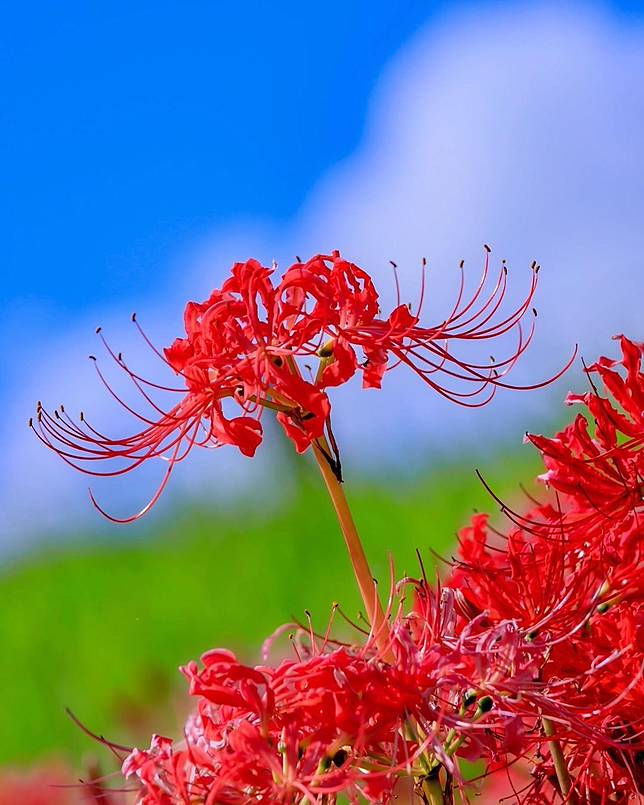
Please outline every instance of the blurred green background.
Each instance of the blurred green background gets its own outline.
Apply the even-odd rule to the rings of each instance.
[[[25,764],[54,753],[75,762],[97,747],[64,713],[69,706],[88,727],[120,743],[145,742],[153,730],[179,735],[181,714],[189,704],[177,667],[213,646],[228,646],[250,662],[260,662],[261,641],[283,622],[302,617],[304,608],[310,609],[318,627],[325,627],[333,600],[338,600],[349,615],[356,616],[359,601],[341,536],[320,478],[306,459],[298,459],[297,484],[267,513],[248,500],[227,513],[195,508],[178,513],[136,542],[93,543],[89,534],[65,547],[52,547],[4,569],[0,582],[0,642],[0,680],[6,695],[0,724],[0,756],[5,762]],[[429,547],[449,557],[455,544],[455,534],[476,508],[491,510],[493,503],[475,475],[473,463],[465,460],[411,479],[346,482],[347,493],[376,576],[388,585],[387,557],[391,551],[399,575],[418,571],[415,549],[420,549],[429,569],[432,565]],[[508,498],[519,494],[518,483],[533,476],[539,462],[528,447],[516,454],[487,459],[478,465],[497,491]]]

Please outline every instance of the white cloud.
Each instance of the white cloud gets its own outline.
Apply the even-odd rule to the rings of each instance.
[[[461,256],[475,274],[482,261],[481,243],[492,243],[495,256],[508,258],[513,281],[524,290],[533,258],[542,264],[539,335],[520,378],[541,376],[560,365],[576,340],[588,357],[614,349],[608,338],[622,330],[642,339],[644,236],[644,32],[590,6],[534,5],[512,10],[500,8],[454,13],[416,36],[387,69],[375,94],[363,142],[356,154],[325,176],[286,232],[249,221],[194,246],[178,268],[173,294],[139,303],[147,321],[163,320],[162,336],[175,332],[180,320],[177,285],[190,296],[206,295],[232,261],[254,254],[265,261],[338,248],[389,283],[388,258],[399,263],[403,288],[416,292],[421,255],[429,257],[434,287],[426,313],[446,294]],[[570,381],[562,380],[550,394],[501,394],[491,408],[479,413],[456,410],[432,396],[401,371],[387,378],[386,389],[379,394],[347,389],[336,395],[336,426],[352,463],[383,467],[394,461],[419,464],[439,449],[460,452],[488,447],[497,437],[518,439],[519,431],[545,418],[546,404],[562,398]],[[84,485],[12,426],[5,434],[2,505],[9,535],[79,517],[81,511],[93,516],[78,488]],[[40,371],[25,376],[7,406],[4,423],[14,423],[43,387],[60,394],[63,388],[85,398],[84,407],[100,406],[99,416],[108,417],[105,395],[82,374],[60,378],[59,365],[76,366],[89,328],[75,321],[54,349],[39,348]],[[259,464],[238,459],[224,449],[198,466],[200,492],[216,484],[223,495],[243,485],[243,477],[266,478],[269,456]],[[175,489],[194,489],[196,468],[177,473]],[[123,506],[141,487],[127,483]],[[124,328],[114,324],[116,343]],[[116,320],[112,310],[102,320]]]

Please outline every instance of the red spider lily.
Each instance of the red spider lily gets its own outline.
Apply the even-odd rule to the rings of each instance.
[[[548,471],[540,478],[554,489],[565,494],[571,522],[575,522],[583,515],[588,527],[591,523],[619,523],[623,518],[636,516],[641,511],[642,491],[644,484],[644,401],[644,374],[641,367],[644,345],[620,336],[622,360],[611,360],[604,357],[587,369],[588,377],[598,374],[612,400],[601,396],[593,383],[591,392],[584,394],[569,394],[567,404],[583,404],[594,421],[594,437],[589,433],[588,420],[581,413],[570,426],[553,438],[529,435],[529,439],[542,453]],[[625,370],[625,378],[618,372],[621,367]]]
[[[459,561],[448,583],[458,588],[457,598],[463,617],[510,618],[521,626],[536,646],[547,646],[546,662],[540,667],[539,678],[549,690],[559,689],[569,709],[582,715],[585,723],[603,737],[581,741],[564,713],[560,711],[557,732],[565,741],[563,753],[573,780],[573,794],[585,802],[627,801],[644,793],[642,701],[644,697],[644,519],[641,448],[644,441],[644,379],[640,367],[643,347],[622,337],[622,361],[602,359],[588,370],[600,374],[612,399],[601,398],[596,390],[584,396],[570,395],[569,401],[585,403],[593,419],[594,439],[589,436],[587,420],[582,416],[555,438],[530,437],[540,450],[548,471],[543,477],[557,492],[556,505],[539,504],[525,516],[504,508],[517,525],[505,536],[491,528],[486,515],[477,515],[470,527],[461,532]],[[536,774],[534,786],[526,793],[526,802],[546,802]],[[625,379],[612,369],[620,365],[626,369]]]
[[[417,311],[399,303],[386,319],[380,316],[379,296],[369,275],[336,252],[293,264],[276,286],[272,279],[273,271],[252,260],[234,265],[229,279],[203,303],[188,302],[185,313],[186,335],[158,354],[183,382],[181,389],[152,383],[133,371],[98,332],[109,353],[136,387],[148,409],[144,414],[135,410],[110,387],[95,358],[97,373],[112,395],[142,424],[139,430],[129,437],[112,439],[91,425],[82,414],[77,422],[61,407],[50,413],[39,404],[35,422],[30,422],[40,439],[74,468],[93,476],[119,476],[136,468],[149,459],[160,458],[167,462],[164,478],[151,500],[136,516],[121,519],[105,515],[116,522],[129,522],[145,514],[160,497],[174,467],[196,446],[235,445],[245,456],[253,456],[262,439],[261,414],[271,408],[299,453],[316,444],[340,477],[339,459],[330,424],[330,405],[326,389],[346,383],[357,371],[362,371],[364,387],[380,387],[385,371],[403,363],[435,391],[460,405],[477,408],[490,402],[498,387],[512,388],[505,378],[533,338],[534,318],[526,335],[520,322],[531,309],[539,268],[534,264],[529,292],[523,302],[508,314],[500,312],[508,281],[505,263],[489,289],[489,248],[481,280],[469,300],[464,300],[464,272],[461,264],[461,283],[453,308],[441,323],[429,327],[420,325],[425,285],[424,275]],[[515,331],[517,343],[505,359],[474,362],[459,356],[451,349],[460,342],[488,342]],[[160,405],[151,395],[159,391],[180,394],[180,401],[169,407]],[[308,360],[319,359],[316,376],[305,377]],[[559,377],[569,364],[550,380],[522,388],[537,388]],[[112,469],[96,470],[96,464],[110,461]]]
[[[460,760],[486,760],[492,769],[537,752],[541,758],[538,772],[531,780],[530,797],[553,772],[548,749],[538,721],[544,713],[556,720],[574,753],[591,752],[593,775],[599,767],[627,770],[630,756],[611,725],[587,723],[584,707],[566,700],[572,686],[593,680],[601,669],[567,680],[542,678],[552,646],[532,640],[515,622],[478,616],[469,621],[458,614],[455,591],[447,587],[433,592],[425,583],[406,579],[397,587],[400,593],[411,584],[415,606],[408,614],[399,609],[390,618],[393,663],[384,662],[371,635],[363,646],[338,645],[303,628],[297,639],[298,657],[275,666],[243,666],[229,651],[215,650],[183,669],[199,707],[188,723],[181,744],[155,735],[149,750],[133,750],[122,767],[126,778],[137,777],[141,785],[139,805],[187,803],[336,802],[340,793],[351,801],[390,802],[397,779],[408,774],[420,783],[445,769],[450,786],[468,789],[459,769]]]

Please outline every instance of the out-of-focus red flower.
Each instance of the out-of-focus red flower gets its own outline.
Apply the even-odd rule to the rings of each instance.
[[[0,770],[0,805],[82,805],[82,803],[98,805],[125,805],[126,801],[132,803],[133,799],[122,792],[105,787],[102,781],[80,782],[77,775],[61,763],[49,762],[27,770],[12,769],[8,768]]]
[[[464,299],[464,277],[461,265],[461,284],[454,306],[442,322],[428,327],[421,323],[425,281],[417,309],[399,303],[387,317],[381,315],[379,296],[369,275],[336,252],[293,264],[275,285],[272,270],[253,260],[234,265],[230,277],[202,303],[188,302],[185,313],[185,335],[159,354],[181,381],[178,388],[151,383],[128,367],[121,355],[114,353],[98,330],[111,356],[132,381],[148,410],[141,414],[113,391],[94,357],[99,376],[114,397],[140,422],[140,429],[130,437],[112,439],[93,427],[82,414],[78,422],[61,407],[51,413],[39,404],[33,427],[41,440],[77,470],[95,476],[117,476],[133,470],[149,459],[162,458],[167,462],[163,482],[147,506],[135,516],[116,521],[128,522],[144,514],[159,498],[175,465],[184,459],[195,446],[235,445],[245,456],[253,456],[263,437],[261,415],[270,408],[300,453],[314,443],[322,448],[325,432],[332,450],[336,450],[329,422],[330,404],[326,389],[344,384],[360,371],[365,387],[380,388],[385,372],[403,363],[436,392],[461,405],[477,408],[489,402],[499,387],[511,387],[505,377],[532,341],[534,318],[526,334],[521,322],[530,311],[539,269],[535,264],[527,297],[511,313],[500,312],[508,281],[505,264],[489,289],[489,249],[480,283],[468,300]],[[461,341],[481,345],[513,331],[517,339],[507,358],[482,360],[460,356],[455,348]],[[160,391],[179,394],[179,402],[167,408],[153,398]],[[109,470],[95,469],[103,461],[112,464]],[[315,376],[308,362],[318,360]],[[337,455],[328,459],[338,466]]]
[[[63,766],[53,765],[42,766],[33,770],[13,770],[7,769],[0,771],[0,805],[80,805],[81,798],[77,789],[69,787],[72,780],[71,775]]]

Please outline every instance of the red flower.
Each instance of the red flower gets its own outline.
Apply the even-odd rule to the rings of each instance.
[[[133,470],[149,459],[166,459],[166,474],[151,501],[135,516],[122,519],[106,516],[118,522],[129,522],[143,515],[159,498],[175,465],[183,460],[195,446],[236,445],[245,456],[253,456],[262,439],[261,413],[267,408],[277,411],[277,418],[300,453],[316,442],[339,475],[339,459],[330,428],[330,404],[326,389],[345,383],[359,370],[365,387],[380,387],[385,371],[404,363],[435,391],[462,405],[476,407],[489,403],[498,387],[509,386],[504,378],[532,340],[533,328],[524,336],[520,322],[529,310],[536,287],[538,268],[535,264],[527,298],[509,315],[499,313],[508,278],[504,264],[491,291],[486,290],[489,271],[489,249],[480,283],[471,298],[465,303],[463,275],[454,308],[441,324],[429,327],[419,324],[425,285],[416,313],[401,303],[385,318],[380,317],[379,298],[370,276],[335,252],[291,265],[277,286],[272,281],[273,271],[252,260],[234,265],[228,280],[203,303],[188,302],[185,313],[186,336],[177,340],[159,356],[174,370],[185,386],[176,389],[147,381],[127,366],[121,355],[113,352],[98,329],[108,352],[139,390],[148,412],[137,413],[110,388],[95,359],[97,372],[113,396],[142,423],[140,429],[129,437],[111,439],[92,426],[82,414],[77,422],[61,407],[52,414],[39,404],[34,429],[41,440],[77,470],[95,476],[117,476]],[[517,332],[517,345],[506,359],[477,363],[451,353],[451,343],[491,341],[512,330]],[[168,408],[159,404],[152,396],[159,391],[179,393],[180,401]],[[319,359],[316,377],[304,377],[306,360]],[[113,466],[105,472],[94,468],[104,460]]]
[[[464,618],[511,619],[519,625],[535,648],[546,649],[538,668],[542,694],[549,701],[576,795],[587,802],[628,801],[644,792],[644,772],[642,765],[641,703],[644,697],[644,519],[643,450],[644,438],[644,377],[639,366],[644,348],[621,337],[623,359],[618,362],[603,358],[588,371],[600,375],[612,399],[601,397],[595,388],[587,395],[569,395],[568,401],[585,403],[594,422],[580,416],[556,438],[529,437],[540,450],[548,471],[542,479],[557,492],[555,502],[537,505],[525,515],[503,508],[516,525],[505,536],[490,527],[486,515],[476,515],[471,527],[461,531],[459,559],[448,584],[456,588],[460,611]],[[545,802],[542,786],[553,768],[536,770],[534,787],[526,794],[525,802]],[[579,729],[578,716],[593,733],[590,737]],[[627,372],[624,378],[613,368],[622,365]]]
[[[583,404],[594,421],[594,437],[589,432],[588,419],[580,413],[573,423],[553,438],[531,435],[527,437],[542,453],[548,471],[540,477],[546,484],[565,495],[569,521],[575,522],[582,516],[588,529],[594,523],[620,523],[623,518],[635,515],[641,504],[644,481],[644,454],[641,449],[644,444],[644,374],[641,367],[644,344],[633,342],[621,335],[622,360],[611,360],[604,357],[586,370],[592,383],[592,374],[598,374],[612,400],[601,396],[593,383],[592,391],[585,394],[569,394],[567,404]],[[621,367],[625,370],[625,378],[618,372]]]
[[[628,507],[608,493],[609,516],[597,517],[596,505],[573,484],[560,490],[554,503],[535,503],[526,516],[506,510],[515,522],[507,535],[491,527],[488,515],[478,514],[460,536],[460,550],[449,578],[434,589],[424,580],[405,579],[398,584],[388,606],[386,645],[373,632],[355,645],[337,644],[302,627],[296,633],[297,658],[276,666],[244,667],[231,653],[216,649],[183,669],[198,704],[180,745],[156,737],[149,751],[135,750],[125,762],[124,773],[141,781],[140,804],[167,803],[337,802],[337,796],[389,802],[399,777],[411,776],[421,790],[431,779],[466,796],[469,785],[460,772],[460,760],[482,761],[496,777],[518,764],[525,774],[513,801],[532,805],[560,802],[562,764],[576,802],[640,802],[644,787],[641,705],[644,695],[644,531],[641,484],[628,489]],[[634,402],[642,381],[628,342],[623,343],[628,374],[623,387],[612,380],[618,402],[591,403],[597,410],[630,417],[628,440],[617,439],[605,421],[597,421],[596,445],[616,460],[616,448],[628,444],[620,459],[625,478],[637,462],[644,429]],[[548,447],[544,458],[552,467],[552,450]],[[562,472],[578,457],[573,450]],[[596,365],[613,370],[605,359]]]

